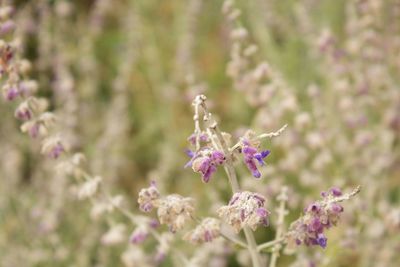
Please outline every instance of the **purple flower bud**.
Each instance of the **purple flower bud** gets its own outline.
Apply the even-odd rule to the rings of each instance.
[[[330,192],[333,194],[331,195],[338,197],[336,196],[341,196],[342,194],[341,190],[339,188],[335,187],[334,187],[330,189]]]
[[[245,159],[245,163],[248,168],[252,174],[255,178],[260,178],[261,176],[261,174],[257,168],[257,167],[253,159],[249,157],[246,157]]]
[[[322,248],[326,248],[327,244],[327,239],[321,232],[320,234],[318,234],[317,240],[318,246],[319,244]]]
[[[185,152],[190,158],[193,158],[195,154],[194,152],[189,149],[186,149]]]
[[[211,178],[212,174],[216,172],[217,168],[213,165],[209,165],[209,166],[206,172],[204,174],[203,172],[202,178],[203,182],[208,183]]]
[[[253,147],[249,146],[244,146],[242,150],[243,153],[247,155],[252,156],[256,153],[257,153],[257,149]]]
[[[268,150],[266,150],[259,153],[257,153],[254,155],[254,159],[255,157],[261,166],[265,165],[265,162],[262,160],[270,154],[270,151]]]
[[[21,120],[30,120],[32,117],[32,113],[29,109],[25,109],[23,110],[17,110],[15,114],[16,117]]]
[[[160,224],[159,223],[156,219],[151,219],[150,223],[149,221],[149,226],[154,229],[158,227],[159,227]]]
[[[64,152],[64,148],[62,144],[61,143],[57,143],[51,150],[49,153],[49,157],[55,159],[56,159]]]
[[[220,165],[223,164],[225,160],[225,156],[223,152],[219,151],[213,151],[211,155],[211,156],[212,162],[213,160],[216,164]]]
[[[322,225],[319,219],[317,218],[313,218],[311,222],[308,227],[308,228],[310,232],[318,232],[322,231]]]
[[[317,203],[312,203],[312,205],[311,203],[307,209],[307,211],[314,212],[314,213],[318,213],[321,209],[320,205]]]
[[[12,87],[8,89],[6,93],[6,100],[11,101],[15,100],[19,95],[19,92],[17,88],[16,87]]]
[[[142,243],[147,239],[148,235],[149,234],[141,229],[138,229],[134,231],[130,237],[130,239],[129,239],[132,244],[137,244]]]
[[[342,210],[344,210],[342,206],[336,203],[332,203],[330,206],[330,211],[335,214],[339,214],[340,213],[344,211]]]
[[[213,237],[211,233],[207,230],[204,232],[204,238],[205,242],[211,242],[213,239]]]
[[[15,24],[12,20],[9,20],[5,21],[5,22],[1,24],[0,29],[0,34],[3,35],[7,34],[11,32],[15,29]]]
[[[42,126],[38,123],[34,123],[29,129],[29,131],[28,131],[30,136],[33,138],[37,138],[39,134],[40,126]]]
[[[204,133],[203,133],[199,135],[199,141],[202,142],[208,142],[208,135]],[[196,143],[196,134],[193,134],[189,136],[187,140],[193,145],[197,144]]]
[[[149,212],[153,209],[153,205],[150,203],[142,203],[144,204],[140,205],[140,209],[144,212]]]

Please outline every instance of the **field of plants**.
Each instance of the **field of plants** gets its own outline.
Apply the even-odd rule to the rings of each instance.
[[[172,267],[400,267],[400,0],[37,0],[0,0],[0,267]]]

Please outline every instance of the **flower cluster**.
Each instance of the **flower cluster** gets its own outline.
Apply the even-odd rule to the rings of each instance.
[[[188,151],[188,154],[191,159],[184,167],[192,166],[193,171],[200,173],[202,176],[202,180],[206,183],[210,181],[211,177],[217,170],[217,165],[222,165],[225,161],[225,156],[223,152],[209,148],[205,148],[195,153],[191,152],[193,151]]]
[[[260,194],[247,191],[238,192],[233,195],[228,205],[220,207],[218,210],[218,215],[230,225],[231,225],[238,234],[243,227],[247,226],[254,230],[260,225],[267,226],[269,225],[268,217],[270,213],[264,206],[265,204],[265,198]]]
[[[305,210],[305,214],[290,226],[290,230],[288,234],[289,240],[294,241],[297,245],[304,244],[308,246],[318,245],[324,248],[327,246],[327,239],[324,233],[325,230],[337,224],[341,214],[343,211],[343,207],[336,202],[341,201],[342,192],[337,188],[333,188],[326,192],[322,192],[321,195],[323,199],[309,205]]]
[[[148,188],[144,188],[139,192],[138,201],[140,210],[144,212],[149,212],[154,208],[155,204],[156,201],[160,198],[160,194],[156,185],[154,181],[153,180]]]
[[[201,222],[195,229],[185,234],[184,239],[194,244],[199,244],[207,242],[210,242],[216,238],[220,236],[220,221],[214,218],[206,218],[201,221]]]
[[[19,48],[18,42],[14,40],[7,42],[0,39],[0,76],[4,81],[1,90],[6,101],[14,101],[21,100],[15,112],[15,117],[24,122],[21,127],[21,131],[28,134],[33,138],[43,138],[42,143],[42,152],[51,158],[56,159],[66,150],[66,145],[63,143],[58,135],[50,135],[50,128],[54,126],[55,116],[50,112],[46,112],[48,105],[47,100],[34,97],[33,95],[38,89],[37,81],[25,79],[31,68],[29,61],[23,59],[19,59],[16,53]],[[9,6],[0,7],[0,36],[3,37],[9,33],[13,32],[14,27],[14,23],[11,18],[14,10]]]
[[[158,208],[157,213],[160,223],[168,225],[170,231],[173,233],[183,228],[187,222],[191,219],[194,211],[193,200],[192,198],[185,197],[175,194],[169,195],[164,198],[160,199],[157,204]]]
[[[257,167],[257,163],[261,166],[265,166],[264,158],[265,158],[270,154],[270,150],[263,150],[259,151],[260,142],[254,139],[254,134],[252,131],[248,131],[245,135],[241,140],[241,148],[240,150],[243,155],[245,164],[255,178],[260,178],[261,174]]]
[[[140,209],[145,212],[150,212],[153,208],[157,208],[157,213],[160,223],[168,226],[170,231],[174,233],[178,230],[182,229],[187,221],[191,218],[194,211],[193,200],[192,198],[183,197],[177,194],[169,195],[165,197],[161,197],[155,182],[151,182],[150,187],[142,189],[139,193],[138,201]]]

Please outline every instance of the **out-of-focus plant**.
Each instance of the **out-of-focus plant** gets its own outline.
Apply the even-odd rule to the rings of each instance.
[[[0,188],[0,263],[5,266],[92,266],[112,266],[121,261],[127,266],[309,266],[370,266],[397,266],[399,260],[396,250],[400,245],[396,236],[399,230],[399,127],[400,101],[398,72],[400,55],[399,28],[396,23],[400,10],[395,1],[357,0],[345,2],[315,1],[224,1],[223,5],[199,0],[164,2],[135,0],[116,2],[108,0],[85,2],[40,0],[24,3],[5,1],[0,10],[0,60],[1,88],[5,101],[12,104],[0,106],[3,116],[0,128],[2,156]],[[195,132],[189,136],[188,163],[180,151],[193,121],[187,107],[193,99]],[[345,195],[337,188],[350,187],[362,184],[364,191],[344,207],[339,203],[351,198],[360,191],[360,186]],[[17,127],[9,115],[11,106],[21,125]],[[32,143],[17,133],[18,127],[32,138]],[[143,216],[134,207],[138,191],[138,210],[155,215]],[[330,186],[321,194],[322,200],[312,201],[317,192]],[[150,187],[142,188],[144,174],[150,182]],[[87,199],[92,205],[88,207],[75,199]],[[208,106],[222,116],[217,119],[209,111]],[[42,158],[35,156],[39,150],[48,157]],[[264,142],[278,136],[264,149]],[[230,133],[222,132],[218,120]],[[222,168],[226,173],[228,183],[222,178]],[[205,92],[211,96],[206,105]],[[280,129],[275,132],[263,134],[271,129]]]

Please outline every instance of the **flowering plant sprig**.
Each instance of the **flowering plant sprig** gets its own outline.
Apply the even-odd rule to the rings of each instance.
[[[360,191],[360,187],[358,187],[350,193],[343,195],[340,189],[336,188],[332,188],[327,192],[321,192],[322,199],[311,204],[305,208],[304,213],[299,219],[291,224],[287,237],[289,242],[294,242],[298,245],[302,244],[309,246],[318,245],[324,249],[327,245],[327,239],[324,233],[324,231],[336,225],[340,219],[340,215],[344,210],[342,206],[338,203],[349,199]]]

